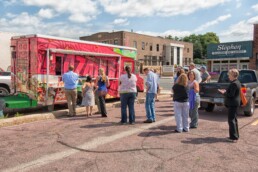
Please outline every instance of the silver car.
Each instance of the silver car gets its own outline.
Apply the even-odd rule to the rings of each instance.
[[[10,94],[11,92],[11,72],[9,72],[1,71],[0,74],[0,96],[5,96]]]

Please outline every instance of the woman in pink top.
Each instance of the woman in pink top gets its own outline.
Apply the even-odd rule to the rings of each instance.
[[[131,67],[127,66],[125,68],[126,74],[121,75],[119,79],[120,83],[120,87],[119,92],[120,92],[121,110],[121,124],[126,124],[127,122],[127,105],[129,109],[129,122],[130,124],[134,124],[135,122],[135,115],[134,104],[137,91],[136,87],[137,77],[133,74],[131,72]]]

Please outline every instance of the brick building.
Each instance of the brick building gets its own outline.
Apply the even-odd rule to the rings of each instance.
[[[253,48],[253,57],[254,58],[250,59],[250,69],[256,69],[257,71],[258,67],[258,24],[254,24],[254,28],[253,41],[254,39]]]
[[[93,34],[94,35],[80,37],[81,40],[93,41],[124,46],[134,47],[137,48],[138,56],[137,54],[137,59],[140,64],[147,66],[151,66],[172,65],[176,64],[181,66],[188,65],[193,61],[193,44],[188,42],[176,41],[170,39],[166,39],[162,37],[157,37],[130,32],[124,31],[120,31],[116,32],[101,32]]]

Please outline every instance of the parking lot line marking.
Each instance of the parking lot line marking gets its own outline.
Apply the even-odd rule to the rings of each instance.
[[[258,124],[258,120],[257,120],[250,125],[257,125]]]
[[[105,137],[98,137],[88,142],[86,142],[81,145],[77,146],[79,148],[88,150],[96,148],[99,146],[115,141],[122,138],[127,137],[132,135],[143,131],[160,125],[172,120],[175,117],[168,117],[168,118],[155,122],[156,123],[147,124],[138,128],[133,128],[129,130],[118,133],[111,136]],[[72,155],[80,152],[80,150],[76,150],[71,148],[66,150],[59,152],[43,156],[35,160],[25,163],[19,165],[15,167],[3,170],[5,172],[12,172],[23,171],[23,172],[34,169],[53,162],[70,156]]]

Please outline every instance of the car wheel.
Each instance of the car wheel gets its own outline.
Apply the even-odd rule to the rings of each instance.
[[[215,104],[209,103],[208,103],[207,107],[204,109],[208,112],[212,112],[214,110],[215,106]]]
[[[9,95],[9,91],[5,88],[4,87],[0,87],[0,96],[5,96]]]
[[[247,116],[252,116],[254,113],[255,108],[255,104],[254,97],[251,97],[249,104],[250,102],[250,109],[248,111],[244,111],[244,115]]]

